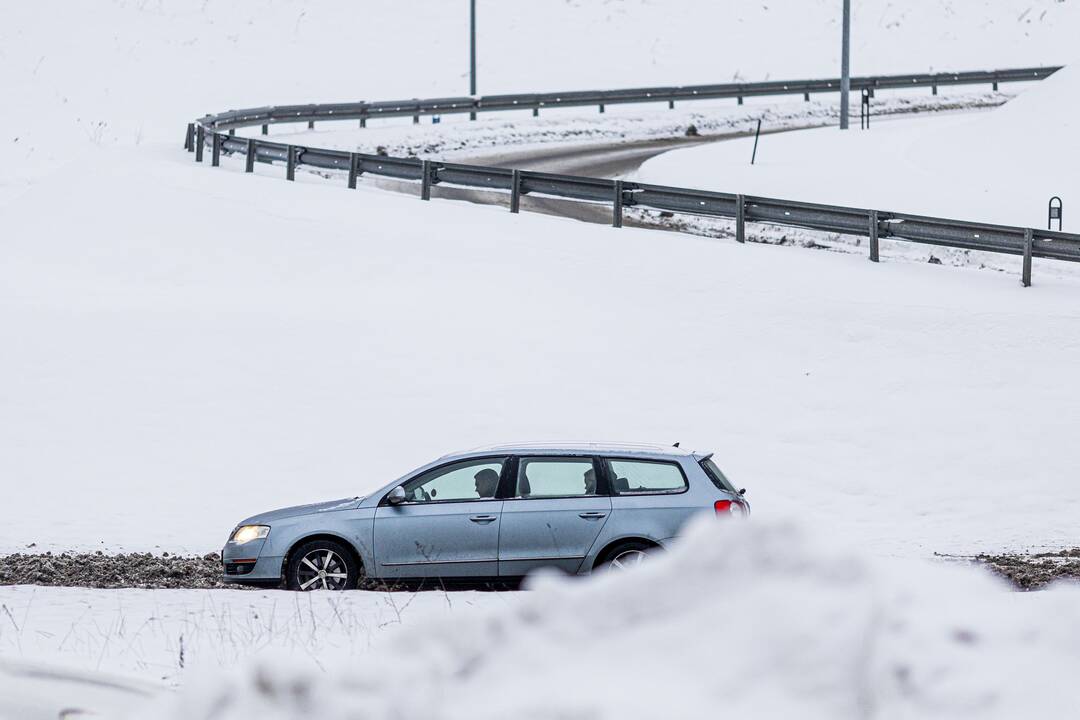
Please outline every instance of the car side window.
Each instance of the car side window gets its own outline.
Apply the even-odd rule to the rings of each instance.
[[[506,458],[485,458],[476,460],[468,460],[439,467],[428,471],[406,482],[403,486],[406,496],[406,501],[410,503],[421,503],[489,499],[495,497]]]
[[[591,458],[534,457],[520,459],[513,497],[521,498],[584,497],[597,495],[597,478]]]
[[[613,494],[621,495],[661,493],[676,493],[684,491],[688,486],[684,473],[677,463],[658,461],[616,460],[607,460],[612,486]]]

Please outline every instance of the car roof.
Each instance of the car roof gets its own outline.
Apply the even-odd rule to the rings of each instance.
[[[495,453],[520,454],[561,454],[614,456],[685,457],[694,455],[694,452],[671,445],[613,442],[579,442],[531,442],[500,444],[475,448],[446,455],[442,459],[464,458]]]

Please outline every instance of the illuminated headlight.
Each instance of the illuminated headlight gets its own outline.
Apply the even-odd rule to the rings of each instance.
[[[237,528],[232,535],[231,541],[238,544],[242,544],[259,539],[266,538],[270,530],[270,526],[260,525],[245,525]]]

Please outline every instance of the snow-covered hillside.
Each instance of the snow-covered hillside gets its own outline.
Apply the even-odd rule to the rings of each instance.
[[[0,126],[0,207],[31,178],[56,170],[85,173],[87,160],[71,153],[102,146],[145,147],[149,142],[179,142],[185,121],[207,112],[276,103],[455,95],[468,92],[467,5],[439,0],[308,1],[304,0],[113,0],[89,4],[45,0],[8,4],[0,31],[0,84],[6,95]],[[500,92],[711,82],[838,74],[839,8],[834,0],[784,0],[780,2],[675,0],[479,0],[479,91]],[[924,71],[1061,63],[1072,56],[1080,6],[1055,0],[942,0],[933,3],[863,0],[854,5],[853,69],[857,73]]]
[[[997,109],[973,115],[918,120],[874,120],[870,130],[841,133],[832,128],[763,137],[754,166],[749,165],[752,140],[710,144],[671,152],[648,161],[636,175],[644,181],[733,192],[1035,227],[1046,227],[1048,200],[1059,195],[1070,209],[1080,200],[1080,179],[1074,169],[1080,158],[1080,67],[1069,66]],[[1073,232],[1080,230],[1073,213],[1066,211],[1064,229]]]

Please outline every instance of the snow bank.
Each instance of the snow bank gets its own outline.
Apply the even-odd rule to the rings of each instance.
[[[894,121],[875,118],[869,132],[855,129],[843,134],[832,128],[762,138],[755,165],[750,166],[750,140],[680,149],[647,161],[636,175],[644,181],[759,195],[1033,227],[1046,227],[1049,197],[1062,196],[1066,207],[1064,230],[1075,232],[1080,230],[1068,208],[1080,201],[1080,179],[1073,170],[1080,155],[1080,66],[1070,66],[1026,90],[1000,108],[970,116]]]
[[[963,718],[1067,717],[1080,711],[1073,681],[1080,667],[1080,587],[1063,587],[1027,604],[975,569],[868,560],[793,527],[759,523],[723,528],[709,520],[701,522],[671,554],[635,574],[608,575],[578,582],[547,578],[512,608],[489,608],[463,618],[414,626],[388,638],[359,663],[320,674],[297,662],[272,660],[250,663],[225,677],[190,681],[163,716],[186,720],[245,718],[380,718],[471,719],[518,717],[630,720],[661,717],[710,718],[718,714],[760,718]]]

